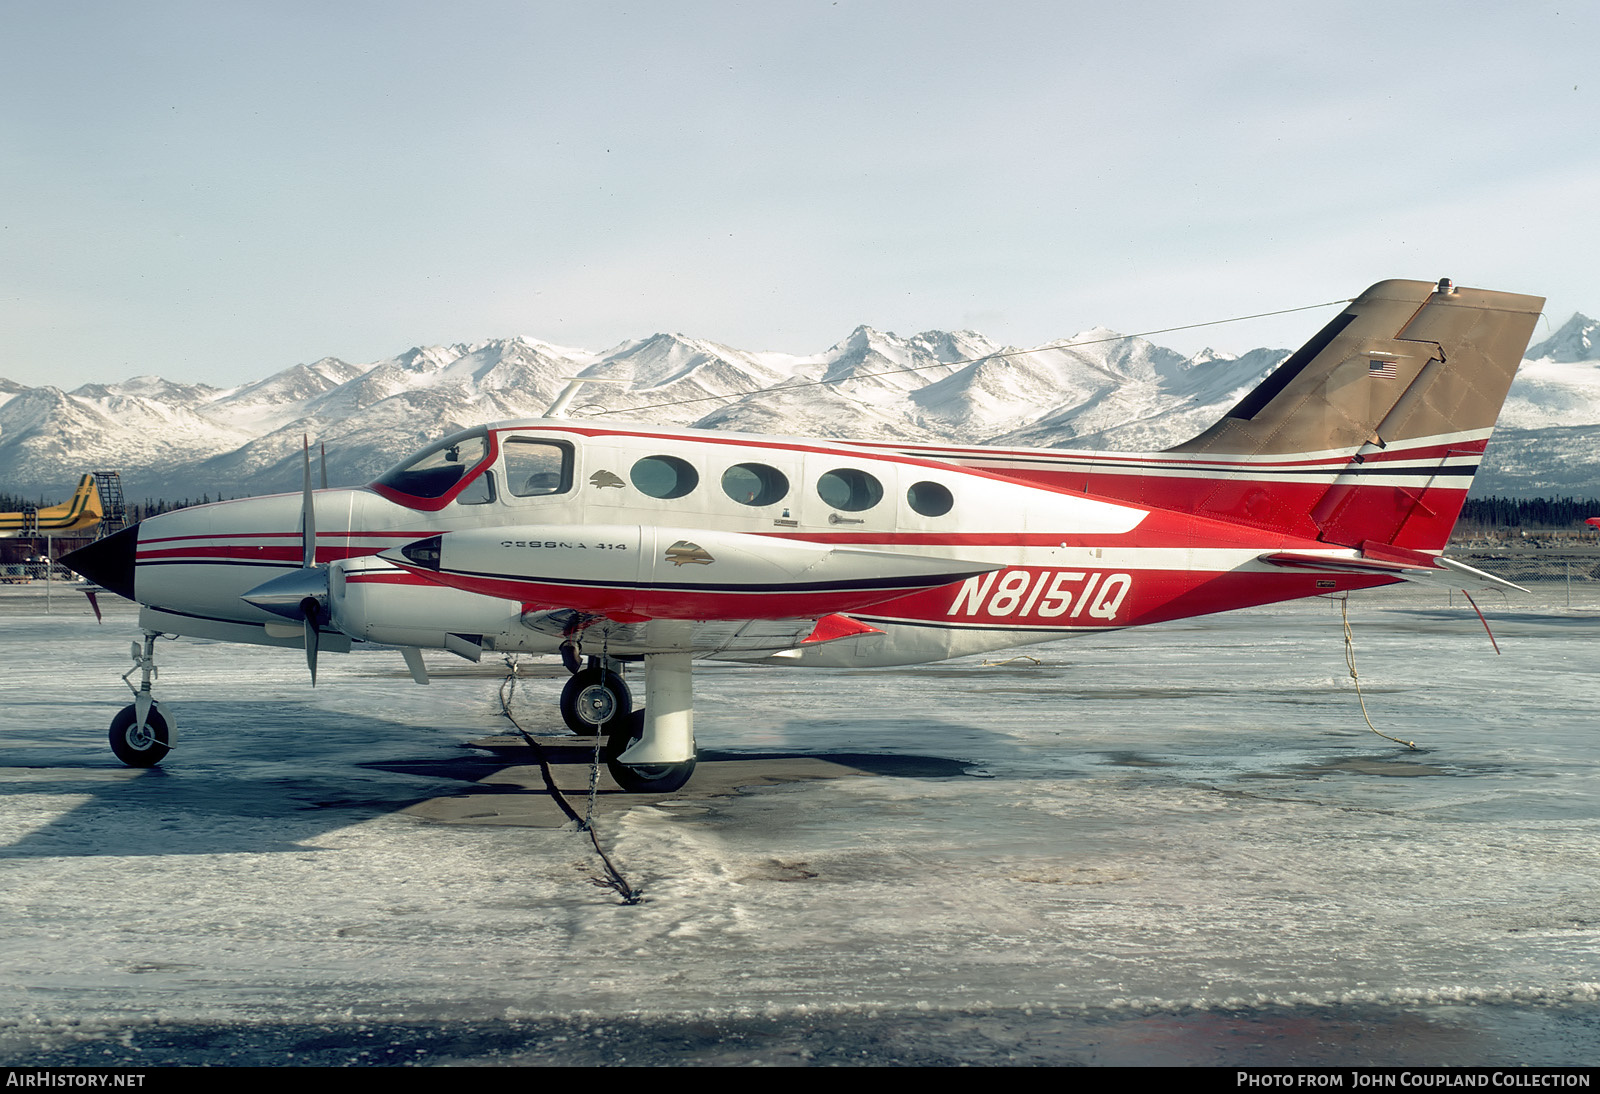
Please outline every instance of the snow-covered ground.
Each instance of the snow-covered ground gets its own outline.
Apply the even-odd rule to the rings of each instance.
[[[821,1062],[1588,1063],[1600,1041],[1600,745],[1593,713],[1600,677],[1600,611],[1519,600],[1486,605],[1502,655],[1458,596],[1376,593],[1351,601],[1366,706],[1379,729],[1419,743],[1415,752],[1369,733],[1346,669],[1338,605],[1316,601],[1034,648],[1025,654],[875,672],[705,666],[695,677],[702,770],[687,796],[667,801],[600,795],[599,840],[646,901],[629,906],[591,880],[600,872],[586,835],[550,825],[517,825],[509,805],[542,793],[517,758],[464,746],[507,731],[494,695],[502,667],[437,659],[433,685],[414,687],[394,653],[326,656],[314,691],[297,652],[164,642],[157,694],[179,723],[180,747],[158,771],[124,770],[106,751],[103,728],[128,694],[119,680],[136,626],[125,606],[98,627],[77,600],[57,594],[50,615],[36,596],[0,599],[6,717],[0,733],[0,1062]],[[550,729],[559,670],[539,662],[516,695],[519,718]],[[839,760],[827,771],[782,766],[796,752]]]

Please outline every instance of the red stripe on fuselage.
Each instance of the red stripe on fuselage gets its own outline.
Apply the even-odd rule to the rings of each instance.
[[[298,566],[303,562],[303,552],[299,546],[279,546],[217,545],[208,547],[188,547],[148,550],[141,547],[137,554],[136,563],[184,561],[199,565],[210,564],[224,564],[241,561],[281,562]],[[386,549],[382,546],[368,548],[317,546],[315,558],[317,562],[369,557]]]
[[[1005,460],[1102,465],[1104,472],[1137,474],[1150,469],[1251,473],[1293,472],[1301,470],[1342,469],[1352,460],[1349,453],[1333,453],[1292,457],[1251,456],[1228,459],[1208,455],[1174,452],[1124,453],[1058,449],[1017,449],[982,447],[943,447],[898,445],[884,442],[842,441],[837,443],[866,451],[880,450],[911,457],[959,463],[965,459],[981,460],[983,466]],[[1363,453],[1363,463],[1442,459],[1447,457],[1481,455],[1488,445],[1485,437],[1408,446],[1403,443]]]
[[[303,537],[299,528],[291,531],[275,532],[215,532],[203,534],[141,538],[140,547],[154,544],[201,540],[291,539],[298,541]],[[355,539],[362,538],[392,538],[419,539],[438,534],[438,529],[417,531],[317,531],[318,541],[333,538]]]

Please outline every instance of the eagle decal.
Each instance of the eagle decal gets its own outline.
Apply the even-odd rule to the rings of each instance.
[[[704,565],[711,564],[714,560],[713,556],[698,545],[681,539],[668,548],[665,553],[665,559],[680,567],[687,564]]]

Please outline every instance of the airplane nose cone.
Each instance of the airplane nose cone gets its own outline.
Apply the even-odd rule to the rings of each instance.
[[[134,600],[135,564],[139,525],[134,525],[65,555],[60,563],[93,582],[129,600]]]

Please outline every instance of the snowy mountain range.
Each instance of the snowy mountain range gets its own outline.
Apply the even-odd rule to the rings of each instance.
[[[620,382],[584,388],[572,416],[792,435],[1146,451],[1178,444],[1216,420],[1287,355],[1287,350],[1257,349],[1238,357],[1207,350],[1193,357],[1100,328],[1027,351],[999,346],[975,331],[929,331],[908,338],[862,326],[822,353],[807,355],[747,351],[678,334],[658,334],[599,352],[521,337],[414,349],[369,365],[324,358],[233,389],[179,384],[152,375],[65,391],[0,381],[0,491],[57,500],[86,469],[120,469],[128,499],[239,496],[299,489],[302,435],[325,444],[331,484],[365,483],[432,438],[482,422],[540,416],[574,375]],[[1600,323],[1577,314],[1548,340],[1531,347],[1509,398],[1475,494],[1600,496]]]

